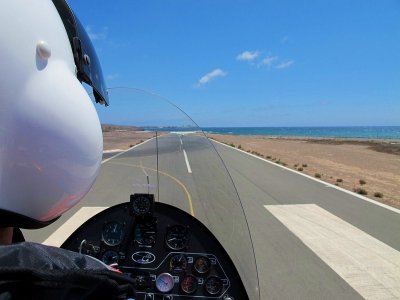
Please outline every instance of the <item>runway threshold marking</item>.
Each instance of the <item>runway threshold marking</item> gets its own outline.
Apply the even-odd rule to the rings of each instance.
[[[400,252],[394,249],[318,206],[314,204],[302,204],[300,205],[265,205],[265,208],[281,222],[330,267],[361,295],[366,299],[400,299]]]
[[[183,148],[183,152],[187,168],[188,172],[188,173],[192,173],[192,172],[189,162],[187,155],[185,150]]]
[[[85,222],[92,217],[103,210],[107,209],[107,207],[82,207],[52,234],[42,243],[50,246],[60,247],[67,237],[68,237]]]

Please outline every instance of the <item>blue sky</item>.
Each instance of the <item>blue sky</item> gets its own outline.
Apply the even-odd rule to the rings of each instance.
[[[187,112],[200,126],[346,126],[369,125],[400,125],[400,0],[373,1],[369,0],[302,1],[194,0],[182,0],[88,1],[70,0],[69,3],[89,33],[98,52],[108,87],[117,86],[133,86],[156,92],[171,100]],[[101,118],[110,122],[118,122],[118,111],[112,109],[116,98],[108,110],[99,109]]]

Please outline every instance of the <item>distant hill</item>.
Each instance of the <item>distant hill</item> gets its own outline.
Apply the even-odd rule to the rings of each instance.
[[[107,124],[101,124],[102,130],[102,132],[106,132],[125,131],[144,131],[144,129],[140,127],[130,126],[117,125]]]

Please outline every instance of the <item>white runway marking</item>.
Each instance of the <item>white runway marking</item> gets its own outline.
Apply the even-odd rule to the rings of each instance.
[[[182,136],[178,137],[180,138],[180,144],[183,145]]]
[[[183,150],[184,156],[188,171],[188,173],[192,173],[191,167],[190,166],[187,155],[185,150]]]
[[[79,227],[85,222],[93,216],[107,208],[108,207],[83,207],[79,210],[42,243],[46,245],[60,247],[65,240]]]
[[[303,204],[301,205],[265,205],[265,208],[281,222],[351,286],[365,299],[400,299],[400,252],[394,249],[318,206],[314,204]]]

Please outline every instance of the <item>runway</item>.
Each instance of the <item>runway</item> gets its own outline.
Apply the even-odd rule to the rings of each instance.
[[[300,175],[245,153],[212,141],[227,166],[243,203],[255,248],[259,278],[261,299],[400,299],[400,214],[395,210],[391,210],[325,184]],[[106,207],[129,200],[129,194],[153,192],[160,201],[172,204],[192,214],[210,227],[232,255],[240,270],[247,273],[255,271],[251,265],[252,253],[248,253],[250,240],[245,231],[246,222],[240,215],[241,206],[229,177],[225,176],[224,167],[208,141],[197,134],[171,134],[145,142],[126,152],[121,152],[114,158],[108,156],[103,164],[96,183],[80,204],[47,228],[34,231],[23,231],[27,240],[41,242],[51,239],[52,234],[83,207]],[[246,276],[246,285],[251,286],[256,277]]]

